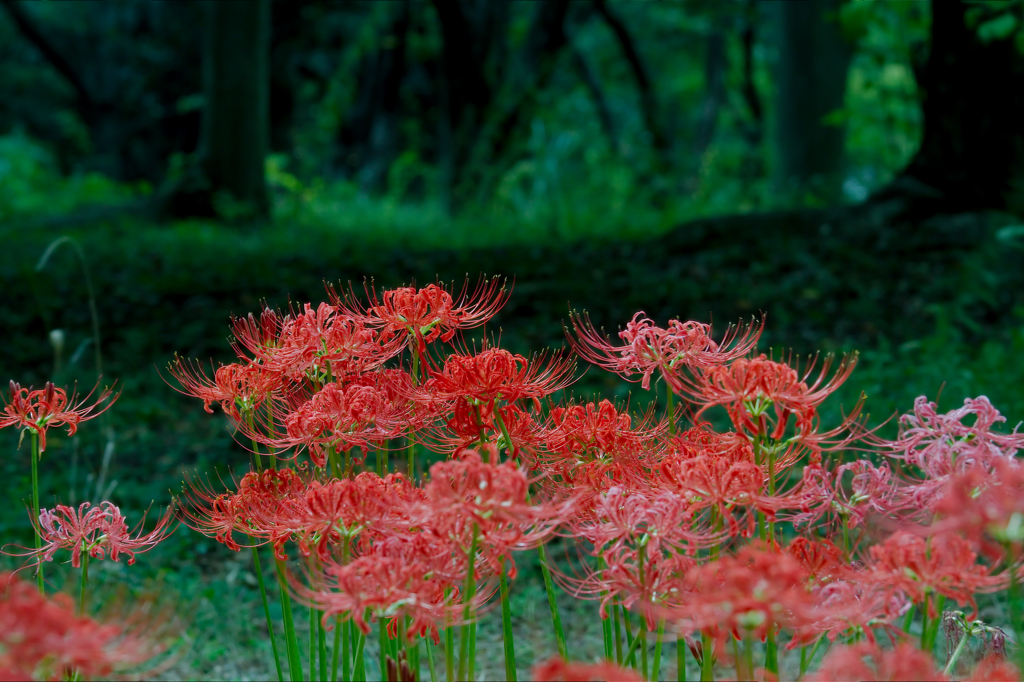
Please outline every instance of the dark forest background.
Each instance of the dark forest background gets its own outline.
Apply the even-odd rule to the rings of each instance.
[[[165,503],[182,470],[245,461],[226,424],[168,388],[158,373],[174,355],[229,360],[229,316],[325,298],[324,282],[374,280],[378,287],[500,274],[515,280],[511,299],[490,330],[517,353],[563,344],[562,322],[575,307],[612,332],[642,309],[662,325],[672,316],[724,324],[766,313],[765,351],[862,351],[861,364],[840,403],[864,390],[879,421],[926,393],[947,409],[984,392],[1017,424],[1024,412],[1024,2],[834,0],[629,2],[613,0],[404,0],[365,2],[310,0],[59,2],[0,1],[0,379],[26,384],[119,382],[123,395],[102,426],[84,428],[76,440],[55,436],[47,454],[64,463],[49,481],[66,502],[114,494],[127,510]],[[216,614],[221,599],[249,600],[251,589],[218,545],[180,533],[164,562],[182,561],[177,588],[195,593],[195,614]],[[223,663],[260,638],[254,628],[211,630],[185,676],[259,676],[266,672]],[[642,401],[635,387],[589,372],[574,390]],[[6,494],[17,500],[28,476],[25,447],[3,460]],[[18,509],[0,518],[0,534],[27,532],[28,523]],[[0,448],[14,453],[17,436],[1,433]]]

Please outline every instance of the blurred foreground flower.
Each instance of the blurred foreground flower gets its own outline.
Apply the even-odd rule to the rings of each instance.
[[[165,648],[156,638],[131,632],[123,623],[133,621],[131,617],[119,618],[119,624],[104,624],[90,618],[75,615],[71,599],[61,593],[49,599],[40,594],[34,585],[21,581],[11,573],[0,573],[0,680],[49,680],[109,678],[114,674],[147,663],[164,652]]]

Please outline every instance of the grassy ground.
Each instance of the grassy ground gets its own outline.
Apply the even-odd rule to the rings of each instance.
[[[1024,417],[1024,315],[1007,305],[1001,316],[979,325],[962,300],[931,293],[914,292],[928,317],[845,338],[827,314],[801,319],[796,312],[837,305],[826,288],[808,292],[808,283],[842,280],[841,245],[833,256],[804,259],[803,270],[779,256],[764,253],[755,263],[728,250],[654,257],[638,238],[667,229],[671,223],[652,209],[632,222],[627,211],[604,223],[603,245],[571,241],[585,234],[577,217],[572,231],[551,230],[546,219],[517,225],[515,217],[498,213],[451,220],[436,208],[340,198],[297,212],[285,206],[277,223],[259,229],[195,221],[158,225],[128,219],[69,225],[0,226],[0,324],[6,344],[0,358],[0,377],[38,385],[49,378],[90,387],[95,380],[88,299],[80,261],[63,245],[40,272],[35,267],[48,244],[67,233],[80,244],[95,287],[101,330],[105,381],[117,379],[123,394],[107,418],[84,425],[75,440],[54,433],[43,461],[43,503],[111,497],[133,520],[150,506],[165,506],[187,472],[228,474],[247,460],[244,449],[234,442],[222,415],[208,416],[197,402],[177,395],[158,373],[177,352],[189,357],[228,359],[227,317],[257,310],[263,298],[273,305],[323,300],[323,282],[374,276],[383,286],[498,271],[517,279],[511,303],[496,322],[504,344],[520,352],[560,343],[568,304],[589,308],[599,320],[621,323],[640,307],[719,320],[762,309],[769,314],[767,346],[861,351],[861,365],[826,412],[825,425],[865,390],[874,422],[909,409],[917,395],[939,396],[942,410],[958,406],[964,397],[987,394],[1014,424]],[[184,528],[131,568],[108,563],[93,566],[97,605],[124,580],[138,592],[157,581],[164,596],[176,604],[190,644],[168,675],[180,679],[266,679],[272,676],[267,636],[249,553],[234,554]],[[555,652],[540,577],[533,556],[524,556],[511,594],[520,673]],[[1000,275],[1014,269],[1016,254],[984,244],[973,254],[958,254],[955,267],[939,273],[951,281],[996,279],[978,291],[999,290],[997,301],[1019,301],[1013,279]],[[562,597],[573,655],[584,660],[598,656],[602,642],[595,604]],[[0,490],[8,501],[25,500],[29,491],[27,442],[19,450],[17,433],[0,431]],[[503,672],[498,614],[491,611],[480,625],[480,678],[497,679]],[[590,371],[574,391],[644,400],[636,387]],[[29,528],[23,505],[16,503],[0,511],[0,537],[27,544]],[[54,329],[64,330],[65,344],[59,361],[48,339]],[[668,645],[662,671],[674,676],[675,650]],[[377,661],[375,639],[370,637],[367,660]],[[870,305],[855,309],[870,322]],[[64,579],[59,568],[51,572],[58,587]]]

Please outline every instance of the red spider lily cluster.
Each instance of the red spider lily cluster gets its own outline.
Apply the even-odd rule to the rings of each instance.
[[[972,668],[960,645],[940,670],[933,655],[938,631],[954,601],[977,613],[977,595],[1006,591],[1019,601],[1024,559],[1024,435],[996,428],[1005,420],[984,396],[946,414],[921,397],[890,442],[865,425],[863,395],[836,424],[823,424],[822,406],[852,375],[858,356],[795,359],[756,352],[764,320],[739,324],[718,335],[707,323],[673,320],[664,329],[639,312],[614,341],[581,316],[573,315],[569,350],[520,355],[486,341],[467,342],[459,334],[486,325],[509,297],[502,281],[493,278],[453,294],[441,286],[331,291],[330,301],[283,313],[269,309],[232,322],[237,360],[206,373],[200,365],[177,359],[169,368],[181,391],[225,412],[252,457],[252,469],[227,488],[190,480],[177,515],[190,527],[232,549],[272,552],[278,575],[289,674],[299,679],[301,660],[290,607],[294,598],[311,609],[309,678],[327,677],[327,634],[333,630],[333,662],[345,679],[367,679],[364,645],[378,625],[381,675],[400,680],[420,674],[419,646],[442,647],[446,679],[474,677],[475,623],[494,602],[501,603],[506,676],[517,674],[508,594],[520,551],[538,551],[560,657],[535,669],[537,679],[659,679],[663,647],[674,644],[679,675],[692,655],[705,681],[726,665],[742,678],[816,675],[822,679],[951,678]],[[50,560],[63,547],[77,557],[135,557],[169,532],[166,514],[151,533],[130,532],[115,506],[40,511],[36,560]],[[574,381],[577,356],[665,397],[638,413],[608,400],[565,400],[559,394]],[[594,602],[603,622],[604,660],[594,666],[573,664],[558,615],[555,588]],[[42,437],[46,427],[87,417],[91,408],[67,409],[52,387],[36,393],[14,387],[1,426],[16,424]],[[979,679],[1011,679],[1017,669],[999,657],[987,659],[972,672]],[[982,627],[964,625],[961,643]]]
[[[112,675],[151,661],[165,650],[156,638],[144,636],[130,627],[131,616],[121,618],[119,623],[102,623],[87,617],[76,615],[69,598],[61,593],[50,599],[40,594],[35,586],[21,581],[11,573],[0,573],[0,680],[24,680],[109,679]]]

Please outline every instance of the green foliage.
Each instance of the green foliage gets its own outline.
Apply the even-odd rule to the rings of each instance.
[[[147,192],[149,187],[144,183],[129,185],[115,182],[98,173],[84,173],[66,176],[60,172],[52,155],[45,147],[22,132],[0,136],[0,222],[29,216],[62,214],[90,204],[121,202]]]

